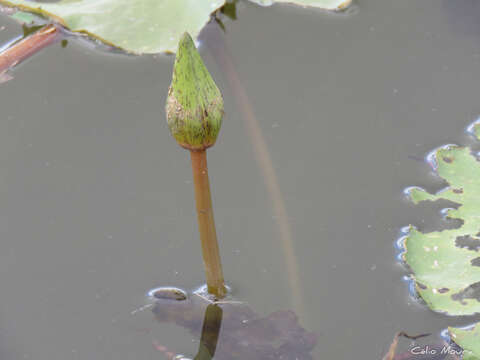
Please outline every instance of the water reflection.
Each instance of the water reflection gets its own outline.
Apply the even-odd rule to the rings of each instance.
[[[292,299],[292,306],[303,321],[308,321],[305,311],[304,293],[300,279],[300,270],[297,253],[294,244],[294,239],[285,201],[267,144],[245,88],[242,83],[229,50],[222,33],[211,26],[203,32],[206,46],[210,50],[222,71],[226,75],[230,90],[234,95],[238,108],[242,112],[247,132],[255,154],[255,159],[261,172],[272,205],[273,217],[277,223],[279,239],[285,259],[286,271]]]
[[[204,319],[199,348],[198,352],[194,359],[197,360],[209,360],[214,357],[217,346],[222,320],[223,314],[223,310],[216,304],[209,304],[206,309]]]
[[[301,327],[294,312],[290,310],[275,311],[263,318],[247,305],[243,303],[230,300],[218,302],[212,302],[199,294],[194,293],[185,300],[180,301],[169,298],[157,300],[152,310],[157,320],[162,323],[173,323],[186,329],[199,341],[198,353],[192,358],[195,360],[233,360],[237,359],[262,360],[282,359],[287,360],[313,360],[311,353],[317,342],[317,334],[307,331]],[[165,353],[169,359],[192,359],[191,357],[176,354],[178,349],[168,349],[168,343],[156,348]]]

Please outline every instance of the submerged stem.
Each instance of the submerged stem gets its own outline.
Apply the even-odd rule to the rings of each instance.
[[[223,274],[214,220],[208,173],[206,150],[190,151],[194,183],[197,214],[205,270],[208,292],[214,295],[218,298],[222,298],[226,295],[226,291]]]
[[[7,49],[0,53],[0,74],[15,66],[26,59],[32,56],[47,46],[59,39],[59,32],[57,26],[50,24],[42,28],[36,32],[7,48]]]

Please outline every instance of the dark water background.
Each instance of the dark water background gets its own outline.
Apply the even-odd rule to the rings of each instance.
[[[288,215],[299,275],[293,282],[302,293],[292,290],[274,209],[242,115],[226,75],[205,45],[200,52],[225,94],[227,116],[217,145],[208,152],[216,218],[226,276],[236,295],[261,314],[294,307],[294,299],[303,301],[303,308],[295,309],[305,327],[320,334],[315,359],[380,359],[397,331],[438,333],[448,325],[469,323],[435,314],[412,301],[402,278],[406,271],[396,263],[393,244],[402,226],[412,223],[427,231],[442,223],[438,214],[442,204],[414,206],[405,201],[401,190],[414,184],[434,191],[442,186],[422,160],[427,151],[446,143],[466,143],[464,128],[480,114],[480,5],[475,1],[401,1],[359,0],[352,12],[336,15],[288,6],[263,8],[241,1],[236,22],[226,22],[225,41],[268,148]],[[145,304],[145,292],[158,285],[173,285],[190,289],[204,282],[197,231],[188,154],[175,145],[168,131],[163,110],[174,57],[133,57],[106,55],[71,41],[65,50],[58,43],[15,70],[15,79],[0,86],[0,358],[46,360],[85,359],[117,360],[162,358],[151,342],[155,339],[177,351],[193,355],[198,345],[184,329],[157,323],[150,311],[131,312]],[[19,26],[3,16],[0,40],[5,41],[22,32]],[[211,32],[220,31],[212,24],[202,36],[207,45]]]

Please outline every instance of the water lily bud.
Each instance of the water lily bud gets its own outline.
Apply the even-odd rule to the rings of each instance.
[[[214,145],[221,126],[224,108],[222,95],[203,62],[190,35],[185,33],[179,43],[174,66],[172,82],[169,89],[166,107],[168,125],[173,136],[182,147],[191,150],[203,150]]]

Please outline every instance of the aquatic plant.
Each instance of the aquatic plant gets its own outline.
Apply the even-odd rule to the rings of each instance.
[[[210,15],[224,6],[232,3],[226,0],[117,0],[79,0],[75,1],[65,0],[49,3],[21,0],[0,0],[1,5],[17,8],[23,12],[30,12],[55,21],[71,31],[83,33],[120,48],[128,52],[140,54],[147,53],[174,52],[177,44],[183,32],[189,32],[195,38],[205,24],[209,21]],[[331,10],[342,10],[349,6],[352,0],[249,0],[260,5],[267,6],[276,3],[289,3]],[[24,21],[27,15],[17,14],[15,18]]]
[[[472,315],[480,313],[480,297],[478,291],[480,283],[480,161],[470,147],[448,145],[435,150],[428,158],[436,174],[448,183],[448,186],[435,194],[431,194],[419,187],[411,187],[406,190],[409,197],[414,203],[429,201],[446,200],[456,204],[454,208],[445,209],[443,213],[446,218],[459,220],[461,224],[456,228],[424,233],[410,225],[406,230],[406,235],[399,240],[404,250],[402,258],[412,271],[412,278],[417,293],[432,310],[452,315]],[[466,354],[464,359],[480,359],[480,333],[478,326],[470,329],[449,328],[450,335],[456,343],[472,353]],[[476,138],[480,139],[480,123],[475,123],[468,129]]]
[[[168,93],[166,108],[167,120],[170,131],[179,145],[190,151],[194,183],[198,222],[207,282],[208,292],[219,298],[224,297],[226,293],[214,221],[208,173],[206,149],[215,144],[221,125],[224,111],[222,95],[203,62],[190,35],[186,32],[180,41],[174,66],[172,81]]]
[[[226,0],[81,0],[74,1],[66,0],[50,3],[21,0],[0,0],[0,7],[3,7],[2,13],[9,15],[16,20],[24,24],[34,23],[48,26],[48,33],[44,31],[35,36],[26,37],[22,42],[13,42],[10,49],[0,54],[0,74],[4,74],[9,69],[65,35],[84,35],[127,53],[136,54],[173,53],[183,32],[189,32],[195,39],[212,16],[225,29],[224,24],[217,14],[221,13],[232,19],[236,18],[235,4],[237,0],[230,1]],[[332,10],[344,10],[352,0],[280,0],[274,1],[250,0],[261,5],[271,5],[275,2],[286,2]],[[12,77],[4,76],[4,81]]]
[[[72,1],[64,0],[52,3],[36,2],[21,0],[0,0],[0,4],[10,7],[14,7],[24,12],[30,12],[53,21],[58,24],[73,32],[82,33],[130,53],[141,54],[167,52],[174,52],[182,34],[187,31],[196,37],[205,24],[209,21],[211,13],[224,6],[225,0],[174,0],[88,0]]]
[[[448,328],[453,341],[466,350],[463,356],[463,360],[476,360],[480,359],[480,325],[476,324],[478,325],[465,328]]]

